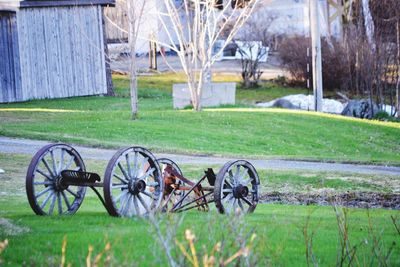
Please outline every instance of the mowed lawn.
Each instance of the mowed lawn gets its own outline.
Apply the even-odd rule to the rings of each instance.
[[[92,245],[94,249],[92,260],[103,250],[108,241],[111,245],[111,262],[115,266],[166,266],[166,256],[163,249],[152,232],[153,228],[147,219],[110,218],[99,201],[92,196],[86,198],[80,210],[74,216],[52,217],[35,216],[22,196],[0,200],[1,220],[7,219],[13,226],[6,226],[13,229],[0,228],[0,239],[8,239],[9,245],[1,256],[6,266],[19,266],[23,265],[48,266],[60,265],[63,238],[67,237],[66,263],[72,262],[72,266],[83,266],[88,252],[88,246]],[[333,207],[274,205],[263,204],[258,206],[255,212],[244,217],[242,230],[246,233],[254,232],[257,236],[250,255],[258,258],[257,266],[307,266],[306,255],[306,243],[303,232],[306,228],[313,237],[312,244],[314,256],[320,266],[334,266],[339,249],[339,231]],[[386,262],[393,266],[399,266],[400,260],[399,235],[391,221],[391,215],[399,217],[398,211],[384,210],[371,210],[368,215],[365,209],[349,209],[347,218],[350,248],[356,247],[357,264],[376,266],[380,260],[374,254],[384,257],[392,246],[394,246]],[[183,214],[174,214],[169,218],[165,215],[161,216],[160,222],[161,227],[178,228],[172,243],[177,239],[187,246],[184,237],[185,230],[190,229],[197,237],[196,245],[199,255],[204,255],[204,251],[210,252],[215,244],[220,241],[225,241],[225,255],[231,256],[240,248],[235,239],[238,233],[229,228],[229,220],[237,219],[218,214],[214,210],[208,213],[193,211]],[[180,258],[180,252],[175,248],[173,252],[176,258]],[[182,225],[173,224],[183,216]],[[12,234],[6,234],[10,230]],[[310,226],[306,227],[308,221]]]
[[[90,261],[94,262],[97,255],[103,251],[108,242],[112,247],[101,256],[100,265],[125,266],[166,266],[166,255],[154,232],[154,226],[146,219],[111,218],[94,194],[89,190],[80,210],[73,216],[50,217],[36,216],[30,208],[26,197],[24,185],[25,173],[30,160],[29,155],[0,154],[0,162],[6,173],[0,175],[0,242],[7,239],[10,244],[0,256],[5,266],[53,266],[60,265],[62,258],[62,243],[66,238],[65,264],[71,263],[73,267],[86,265],[89,246],[94,247]],[[218,214],[212,206],[210,213],[192,211],[182,214],[162,215],[156,220],[163,232],[168,228],[177,230],[170,241],[174,258],[180,260],[183,256],[174,243],[176,239],[187,247],[184,231],[189,228],[196,236],[195,246],[200,260],[202,256],[211,252],[215,244],[222,241],[224,260],[239,250],[239,238],[249,239],[252,233],[257,235],[251,248],[249,258],[259,266],[307,266],[306,247],[308,246],[310,254],[320,266],[333,266],[337,261],[337,255],[341,249],[339,228],[335,211],[330,207],[259,204],[254,213],[240,218]],[[350,250],[355,248],[356,256],[352,259],[359,265],[378,265],[383,263],[398,267],[400,263],[400,236],[393,221],[400,227],[400,212],[394,210],[372,209],[338,209],[344,227],[348,229],[348,245]],[[322,181],[327,175],[278,172],[260,171],[262,192],[273,189],[280,190],[281,183],[285,183],[285,187],[295,191],[309,190],[313,187],[320,190],[322,185],[340,191],[344,190],[343,183]],[[359,186],[348,180],[349,188],[385,192],[386,188],[376,188],[367,177],[358,177]],[[107,163],[103,161],[85,160],[88,170],[102,174]],[[195,179],[202,171],[202,167],[186,165],[181,168],[187,176]],[[343,213],[347,210],[347,219],[343,220]],[[229,266],[237,266],[238,260]],[[186,261],[183,266],[191,265]],[[245,259],[241,258],[242,266]],[[348,258],[343,265],[348,264]]]
[[[62,258],[62,245],[65,237],[66,241],[65,263],[74,266],[82,266],[86,264],[89,246],[93,247],[91,262],[95,261],[96,256],[103,251],[108,242],[111,246],[110,250],[104,253],[100,261],[100,265],[124,266],[166,266],[166,256],[154,233],[154,226],[146,219],[113,218],[108,215],[101,203],[89,189],[81,209],[73,216],[51,217],[35,216],[29,206],[25,191],[25,174],[32,156],[27,155],[0,154],[0,165],[6,172],[0,175],[0,241],[7,239],[10,244],[0,256],[5,266],[53,266],[60,265]],[[253,232],[257,235],[250,252],[250,259],[256,260],[256,266],[307,266],[306,247],[310,248],[315,261],[321,266],[332,266],[336,264],[338,252],[341,250],[339,228],[334,208],[330,207],[259,204],[253,214],[246,215],[243,219],[218,214],[211,203],[211,211],[207,213],[194,210],[183,214],[161,215],[157,222],[165,233],[167,227],[177,231],[170,241],[174,258],[178,259],[182,258],[182,254],[175,245],[175,239],[187,246],[184,231],[189,228],[196,236],[196,247],[199,259],[219,242],[224,243],[223,254],[225,260],[239,250],[239,238],[245,236],[248,240]],[[347,209],[347,220],[349,249],[356,248],[356,256],[353,260],[360,265],[378,265],[381,260],[392,266],[400,265],[400,236],[393,221],[400,227],[400,212],[394,210],[372,209]],[[373,177],[368,175],[354,176],[346,174],[275,171],[260,170],[261,193],[272,191],[308,192],[315,190],[321,192],[326,189],[333,189],[338,192],[353,190],[358,191],[391,192],[399,182],[399,177]],[[107,161],[84,159],[88,170],[103,175]],[[202,174],[202,167],[190,165],[181,165],[184,175],[194,180]],[[237,266],[238,259],[228,266]],[[187,261],[181,266],[190,266]],[[104,263],[109,255],[109,263]],[[222,166],[214,166],[210,163],[217,170]],[[338,208],[340,213],[346,210]],[[176,223],[182,219],[181,225]]]
[[[157,151],[200,154],[229,155],[240,157],[268,157],[347,161],[374,162],[400,164],[400,124],[353,119],[324,114],[277,109],[260,109],[247,107],[246,101],[255,97],[250,91],[238,90],[239,105],[230,108],[208,109],[198,113],[188,110],[173,110],[170,89],[172,83],[182,81],[179,76],[162,75],[140,78],[139,120],[135,121],[130,120],[130,103],[126,77],[116,76],[114,80],[118,97],[81,97],[65,99],[31,101],[24,103],[4,104],[0,105],[0,135],[17,137],[59,141],[89,145],[115,148],[130,145],[141,145]],[[257,89],[261,98],[271,98],[285,94],[285,88],[267,87]]]

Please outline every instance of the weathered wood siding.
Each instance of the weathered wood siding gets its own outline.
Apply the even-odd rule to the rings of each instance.
[[[127,32],[129,28],[128,21],[127,9],[127,5],[125,0],[116,0],[115,7],[104,7],[104,13],[106,20],[106,29],[108,42],[128,42],[128,32]]]
[[[18,38],[16,30],[16,17],[14,12],[0,11],[0,102],[10,102],[15,101],[21,98],[21,81],[19,64]]]
[[[22,84],[22,100],[48,98],[54,98],[89,95],[105,94],[107,89],[103,35],[102,12],[102,6],[67,6],[61,7],[24,8],[17,13],[17,18]]]

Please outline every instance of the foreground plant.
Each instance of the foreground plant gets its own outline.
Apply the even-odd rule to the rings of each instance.
[[[228,266],[233,264],[236,266],[256,266],[258,259],[254,250],[256,235],[252,229],[248,229],[242,213],[238,211],[233,214],[220,216],[215,214],[209,213],[207,223],[203,226],[207,228],[207,236],[203,238],[197,238],[192,229],[187,228],[184,232],[184,241],[179,239],[177,234],[183,220],[183,216],[173,215],[169,214],[165,215],[150,215],[149,220],[152,226],[151,230],[151,234],[162,248],[168,260],[168,266],[190,266],[197,267]],[[199,243],[202,243],[202,249],[199,249]]]
[[[8,245],[8,239],[3,240],[5,241],[0,241],[0,257],[1,255],[4,250],[5,250]],[[2,264],[2,259],[0,258],[0,264]]]
[[[339,236],[339,245],[336,265],[341,266],[345,265],[346,261],[348,266],[359,265],[358,259],[356,254],[358,247],[357,245],[351,246],[349,238],[349,223],[348,218],[349,208],[342,208],[335,205],[333,208],[334,209],[337,221]]]
[[[307,266],[310,266],[312,263],[312,266],[318,266],[318,262],[314,253],[313,248],[313,243],[316,232],[316,229],[311,230],[310,228],[312,211],[307,215],[305,224],[302,228],[303,235],[305,243],[305,254],[306,258]]]
[[[227,258],[222,255],[219,256],[219,260],[217,260],[218,255],[216,254],[221,253],[222,246],[221,242],[216,243],[213,247],[210,253],[205,252],[202,258],[204,267],[219,266],[226,266],[232,263],[236,260],[241,257],[248,257],[251,251],[252,245],[257,235],[253,234],[250,239],[249,244],[242,248],[241,248],[233,254]],[[200,267],[200,262],[197,255],[197,251],[195,246],[196,238],[194,234],[190,229],[186,229],[185,234],[185,238],[189,246],[189,251],[184,245],[184,244],[175,239],[175,241],[179,249],[192,266],[196,267]]]
[[[94,249],[92,245],[88,245],[88,253],[86,257],[86,267],[96,267],[101,265],[102,266],[110,266],[111,264],[111,245],[108,241],[103,249],[103,250],[96,255],[93,260],[92,256]],[[66,262],[66,256],[67,240],[67,236],[64,236],[62,246],[62,250],[61,258],[60,267],[64,267]],[[68,263],[67,266],[70,267],[72,263]],[[103,260],[102,261],[104,255],[105,259]]]

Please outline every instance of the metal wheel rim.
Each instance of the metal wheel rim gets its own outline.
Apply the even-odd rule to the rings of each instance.
[[[107,167],[104,180],[104,195],[108,212],[114,216],[122,216],[126,217],[139,216],[143,216],[154,210],[158,209],[161,203],[163,194],[163,183],[159,166],[155,158],[150,151],[140,147],[131,147],[119,150],[110,161]],[[135,192],[141,180],[145,185],[145,189],[139,192]]]
[[[225,164],[218,174],[217,177],[218,184],[216,186],[215,190],[218,190],[218,194],[213,193],[217,197],[216,201],[217,207],[221,213],[230,213],[239,211],[245,213],[253,212],[258,202],[259,194],[259,177],[253,165],[247,161],[243,160],[238,160],[240,161],[229,162]],[[239,193],[235,194],[235,189],[240,188],[238,186],[247,187],[248,191],[248,195],[244,196]]]
[[[37,215],[51,215],[56,214],[60,215],[69,214],[74,214],[79,208],[84,198],[86,191],[86,187],[72,186],[60,186],[61,178],[61,171],[68,169],[75,170],[85,171],[85,166],[81,157],[77,151],[70,146],[65,144],[52,144],[44,147],[37,152],[30,163],[27,173],[26,180],[26,189],[29,202],[31,207]]]

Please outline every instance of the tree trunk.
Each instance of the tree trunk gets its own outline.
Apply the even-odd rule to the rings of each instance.
[[[136,26],[137,20],[137,16],[133,1],[127,0],[128,17],[128,21],[129,25],[128,34],[129,49],[130,55],[130,84],[131,106],[131,114],[132,120],[137,119],[138,115],[138,104],[137,85],[137,81],[136,58],[136,52],[137,30]]]
[[[376,46],[374,38],[375,32],[373,19],[369,5],[369,0],[362,0],[362,7],[363,11],[364,23],[367,39],[370,46],[373,51],[375,51]]]
[[[136,63],[135,60],[137,59],[131,58],[130,77],[130,85],[131,105],[131,116],[132,120],[136,120],[138,117],[138,102],[137,83]],[[135,57],[135,54],[133,54],[133,57]],[[132,49],[131,52],[132,54]]]
[[[193,110],[198,111],[199,103],[197,95],[197,87],[195,78],[193,76],[197,75],[192,73],[190,74],[188,74],[188,78],[187,85],[188,85],[191,97],[191,103],[193,107]]]
[[[102,8],[102,19],[103,33],[104,45],[104,49],[106,57],[105,59],[106,71],[106,76],[107,92],[107,96],[115,96],[115,94],[113,88],[112,76],[110,64],[110,60],[108,48],[107,43],[106,25],[104,15],[104,8]]]
[[[204,88],[205,85],[206,87],[207,78],[206,76],[207,74],[205,70],[201,70],[199,74],[199,78],[197,83],[195,93],[196,103],[193,107],[195,111],[201,111],[202,109],[202,105],[201,100],[202,96],[202,92]]]

